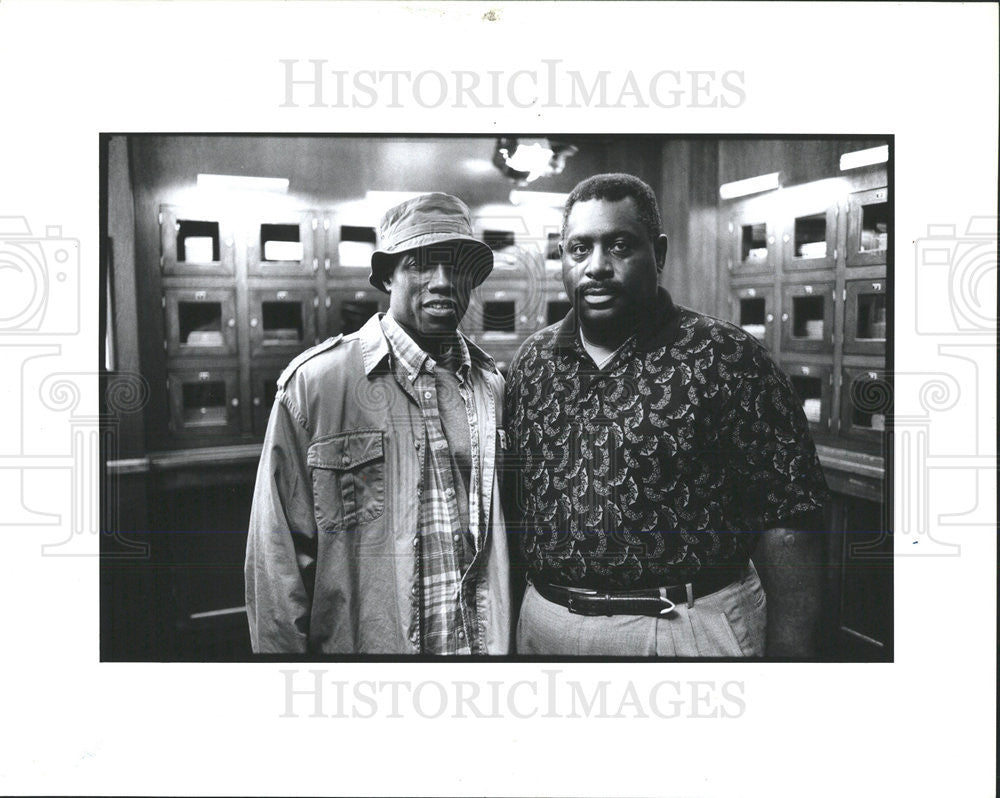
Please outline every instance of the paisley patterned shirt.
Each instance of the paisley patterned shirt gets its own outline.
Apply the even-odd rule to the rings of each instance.
[[[508,520],[531,577],[558,584],[601,589],[650,587],[690,581],[701,568],[744,563],[758,532],[780,526],[791,526],[826,503],[826,486],[804,414],[789,381],[757,341],[733,325],[674,305],[667,293],[660,288],[655,316],[643,331],[628,341],[600,372],[579,341],[575,313],[527,339],[512,363],[505,398],[505,421],[511,441],[504,465]]]

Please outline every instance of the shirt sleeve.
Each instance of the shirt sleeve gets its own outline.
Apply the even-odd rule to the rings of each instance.
[[[312,489],[306,458],[310,437],[287,394],[279,389],[272,408],[257,474],[251,513],[245,567],[246,600],[252,648],[256,653],[302,653],[307,651],[316,559],[316,527],[313,513]]]
[[[742,519],[743,531],[754,532],[785,526],[794,527],[797,522],[823,508],[828,500],[828,492],[822,470],[802,407],[787,376],[780,370],[762,347],[751,341],[742,344],[743,355],[723,374],[727,400],[720,423],[721,442],[726,447],[737,516]]]

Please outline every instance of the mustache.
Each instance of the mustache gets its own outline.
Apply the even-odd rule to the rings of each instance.
[[[577,286],[576,293],[581,296],[591,294],[609,294],[613,295],[621,293],[622,289],[620,284],[616,282],[605,282],[603,283],[591,283],[581,284]]]
[[[422,301],[421,304],[425,306],[431,304],[448,304],[453,306],[457,306],[457,302],[452,297],[442,295],[438,296],[432,296],[429,298]]]

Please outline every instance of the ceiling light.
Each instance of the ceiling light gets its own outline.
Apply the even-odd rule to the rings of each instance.
[[[840,158],[840,170],[844,171],[852,169],[885,162],[888,160],[888,145],[881,146],[842,154]]]
[[[749,195],[780,188],[780,172],[775,172],[746,179],[722,184],[719,190],[720,197],[724,200]]]
[[[497,142],[492,163],[507,177],[516,181],[518,185],[525,185],[541,177],[560,174],[565,168],[566,159],[577,152],[577,146],[552,141],[548,139],[520,140],[514,137],[501,137]]]

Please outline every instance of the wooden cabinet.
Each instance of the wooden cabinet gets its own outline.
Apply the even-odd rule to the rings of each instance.
[[[307,211],[276,215],[254,220],[246,236],[246,258],[248,274],[255,277],[298,277],[309,276],[318,270],[320,253],[317,248],[319,223],[316,212]]]
[[[223,206],[187,208],[161,204],[158,211],[160,257],[158,274],[140,273],[144,293],[155,293],[163,314],[164,348],[146,367],[152,385],[166,385],[166,399],[151,404],[145,415],[152,450],[257,443],[263,436],[274,395],[274,383],[288,362],[302,351],[331,336],[357,331],[374,313],[387,311],[389,296],[368,283],[370,256],[376,245],[375,220],[368,227],[355,216],[342,219],[334,209],[289,210],[248,213]],[[534,331],[564,316],[569,306],[558,269],[547,273],[539,253],[498,241],[493,273],[475,291],[460,329],[495,358],[504,371],[521,343]]]
[[[727,265],[734,277],[761,274],[775,274],[782,253],[778,244],[773,219],[768,218],[769,210],[751,202],[743,202],[732,205],[727,226],[728,239],[725,256]]]
[[[224,367],[200,370],[187,367],[171,369],[168,384],[170,412],[169,429],[175,437],[186,441],[203,438],[215,439],[229,436],[238,432],[240,428],[239,405],[238,370]]]
[[[249,292],[249,307],[250,347],[252,356],[293,355],[318,342],[316,320],[316,314],[319,301],[316,291],[312,288],[252,288]]]
[[[292,357],[318,342],[325,331],[319,311],[325,285],[317,266],[317,241],[322,241],[320,215],[312,210],[249,215],[224,206],[188,208],[165,205],[159,207],[160,269],[157,279],[149,278],[149,287],[160,292],[164,333],[163,362],[146,364],[150,376],[163,370],[166,378],[166,419],[156,412],[161,405],[154,402],[147,413],[148,438],[155,449],[246,443],[259,439],[263,432],[259,407],[274,396],[255,382],[263,372],[275,378]]]
[[[879,449],[887,431],[887,424],[891,407],[891,387],[884,370],[844,367],[841,384],[840,435],[853,443],[864,443],[866,449]]]
[[[815,282],[784,284],[781,319],[781,348],[783,352],[812,352],[832,354],[834,346],[834,309],[835,289],[833,280]]]
[[[814,203],[796,208],[784,218],[782,238],[782,268],[787,272],[813,270],[829,270],[835,267],[837,259],[837,234],[838,206],[833,204]]]
[[[775,345],[775,311],[776,305],[774,285],[773,281],[756,281],[750,285],[743,284],[731,286],[729,302],[730,316],[731,320],[745,331],[759,340],[772,351]]]
[[[354,275],[328,281],[325,303],[328,335],[347,334],[357,331],[374,313],[387,311],[389,297],[386,293],[371,286],[367,280],[368,271],[362,276]]]
[[[886,277],[876,276],[865,280],[847,279],[843,294],[845,305],[845,317],[843,343],[845,354],[873,355],[880,358],[884,356],[888,330],[888,305],[889,287]]]
[[[850,267],[877,265],[884,265],[886,261],[886,252],[888,248],[889,208],[889,196],[887,186],[852,193],[848,199],[847,213],[846,264]]]
[[[204,277],[211,276],[233,276],[235,267],[234,232],[223,218],[202,212],[165,205],[160,208],[159,216],[161,253],[160,265],[164,275]]]
[[[814,434],[826,434],[830,432],[836,412],[833,406],[833,372],[831,366],[824,364],[810,364],[787,360],[782,364],[802,405],[804,413]]]
[[[825,620],[821,649],[826,656],[844,660],[891,661],[893,654],[893,536],[891,530],[891,515],[880,500],[853,496],[837,495],[829,511],[831,533],[828,538],[827,557],[833,567],[829,568],[825,594]]]
[[[787,373],[806,413],[833,498],[828,510],[827,582],[824,597],[823,654],[831,658],[876,661],[892,659],[892,521],[886,482],[892,411],[892,381],[885,356],[892,336],[892,299],[887,270],[891,250],[892,226],[886,168],[880,164],[720,205],[718,263],[723,289],[720,296],[730,319],[766,344],[781,368]]]
[[[235,293],[233,289],[219,288],[165,288],[163,296],[163,305],[165,313],[166,350],[170,358],[225,356],[234,356],[237,352]]]

